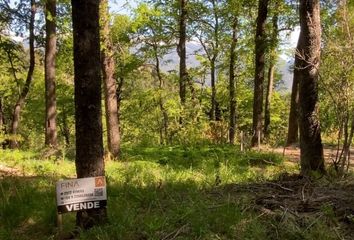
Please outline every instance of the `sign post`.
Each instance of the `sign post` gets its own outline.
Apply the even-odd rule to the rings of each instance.
[[[98,177],[94,177],[74,179],[58,181],[56,184],[56,191],[57,213],[58,213],[57,220],[58,227],[59,231],[59,235],[61,235],[62,227],[62,214],[64,213],[82,211],[94,209],[106,208],[107,204],[107,200],[106,181],[104,176],[100,176]]]

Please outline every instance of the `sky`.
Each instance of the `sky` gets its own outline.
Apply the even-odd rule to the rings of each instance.
[[[137,6],[137,4],[135,0],[109,0],[110,12],[114,13],[125,14],[129,14],[131,9]]]

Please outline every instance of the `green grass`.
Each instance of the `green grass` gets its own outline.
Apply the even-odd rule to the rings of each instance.
[[[237,197],[213,191],[228,184],[260,181],[273,178],[285,170],[296,171],[285,167],[282,157],[276,154],[252,152],[242,153],[229,146],[218,147],[214,146],[205,146],[198,148],[170,147],[140,148],[123,148],[121,162],[109,162],[105,165],[108,185],[108,205],[109,223],[80,234],[81,239],[186,239],[326,239],[335,239],[332,233],[329,233],[324,222],[318,221],[306,230],[313,219],[309,219],[301,228],[297,222],[287,219],[283,221],[284,225],[280,226],[278,220],[252,209],[247,197]],[[56,208],[55,203],[55,183],[59,178],[75,177],[74,162],[60,156],[56,158],[40,159],[40,154],[17,151],[0,151],[0,164],[19,169],[25,176],[7,177],[0,180],[0,239],[55,239],[57,232],[55,225]],[[67,213],[64,217],[64,230],[68,232],[74,229],[76,215]]]

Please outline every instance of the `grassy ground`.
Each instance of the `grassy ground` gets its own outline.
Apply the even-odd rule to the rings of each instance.
[[[109,224],[80,234],[80,239],[122,239],[126,240],[159,239],[163,240],[184,239],[319,239],[338,239],[338,234],[333,231],[330,216],[318,218],[318,215],[309,216],[299,222],[280,215],[269,214],[254,207],[254,203],[249,194],[235,195],[225,189],[232,184],[260,183],[274,179],[286,171],[292,173],[299,171],[297,166],[284,164],[282,156],[271,153],[248,152],[242,153],[231,147],[204,146],[199,148],[170,147],[152,148],[124,148],[121,162],[106,162],[106,173],[108,185],[108,204]],[[65,153],[55,157],[43,158],[40,154],[16,151],[0,151],[0,166],[17,169],[8,176],[7,170],[0,171],[3,176],[0,180],[0,239],[55,239],[57,235],[55,223],[56,216],[55,195],[55,181],[75,176],[74,161],[65,158]],[[75,214],[65,214],[64,219],[64,231],[69,232],[75,228]]]

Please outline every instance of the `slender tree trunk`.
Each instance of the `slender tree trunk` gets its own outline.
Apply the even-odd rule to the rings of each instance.
[[[100,60],[99,13],[100,0],[72,0],[72,14],[74,42],[75,102],[76,155],[76,170],[78,178],[98,176],[105,176],[103,156],[102,125],[101,112],[101,77],[100,68],[101,64]],[[89,228],[95,225],[100,224],[106,221],[106,209],[93,209],[77,213],[77,225],[85,229]]]
[[[45,60],[45,84],[46,108],[45,131],[45,145],[48,146],[56,147],[57,143],[56,114],[56,95],[55,72],[55,67],[56,45],[56,0],[47,0],[45,4],[46,4],[46,37]]]
[[[162,125],[160,129],[160,144],[164,144],[167,143],[168,135],[168,114],[166,109],[164,105],[164,101],[161,92],[162,91],[164,86],[164,82],[161,73],[160,66],[160,62],[159,58],[157,54],[157,44],[154,45],[155,61],[155,66],[156,70],[157,78],[159,82],[159,92],[160,90],[159,96],[159,100],[158,98],[160,110],[162,114]]]
[[[5,135],[5,126],[3,106],[3,101],[1,96],[0,99],[0,135]],[[4,139],[3,143],[2,141],[1,144],[3,149],[5,149],[5,144],[6,140]]]
[[[211,71],[211,86],[212,90],[211,103],[211,110],[210,119],[213,121],[218,121],[221,119],[220,108],[218,103],[216,99],[217,92],[216,83],[217,79],[216,72],[216,64],[219,53],[219,22],[218,5],[217,1],[213,0],[212,0],[214,20],[215,21],[214,30],[213,36],[214,40],[213,48],[211,53],[209,53],[210,58],[209,56]]]
[[[341,153],[339,159],[340,166],[338,170],[340,175],[343,176],[344,176],[347,164],[349,164],[350,153],[350,149],[352,142],[354,127],[354,119],[353,115],[351,121],[350,118],[350,114],[351,113],[347,112],[345,117],[343,133],[344,133],[344,137],[343,148]],[[350,120],[350,124],[349,122]]]
[[[230,144],[234,144],[235,140],[236,122],[236,89],[235,68],[236,52],[237,36],[237,31],[238,19],[236,18],[235,17],[234,22],[232,28],[232,39],[230,51],[229,80],[229,91],[230,109],[229,130],[229,142]]]
[[[180,90],[179,90],[181,105],[184,106],[186,101],[186,85],[188,81],[188,76],[186,62],[186,38],[187,38],[186,34],[187,12],[186,3],[187,5],[187,0],[179,0],[180,7],[179,26],[179,41],[177,51],[179,55],[180,59],[179,74],[179,84]]]
[[[15,105],[13,113],[11,126],[10,133],[11,135],[15,135],[17,134],[20,122],[20,114],[24,104],[29,91],[33,76],[34,69],[35,65],[34,41],[34,24],[35,20],[36,8],[35,0],[31,0],[30,2],[31,6],[31,12],[29,26],[29,43],[30,59],[30,63],[26,79],[25,84],[23,88]],[[19,147],[19,143],[16,139],[12,139],[10,142],[10,149],[14,149]]]
[[[259,0],[258,12],[256,33],[255,40],[255,71],[254,90],[253,113],[253,135],[251,143],[252,147],[256,145],[258,141],[258,133],[261,133],[262,129],[262,123],[263,101],[263,91],[264,77],[266,41],[265,31],[267,14],[268,14],[268,4],[269,0]]]
[[[102,74],[103,72],[103,85],[105,97],[105,102],[107,133],[107,137],[108,149],[110,153],[116,159],[118,159],[120,151],[120,133],[118,117],[118,105],[116,91],[117,93],[117,87],[115,77],[114,79],[115,63],[112,48],[112,44],[110,39],[108,3],[108,0],[101,0],[101,42],[103,46],[101,48]]]
[[[3,107],[3,101],[1,96],[0,98],[0,134],[5,135],[6,135],[5,119]],[[7,141],[5,138],[4,140],[1,144],[2,148],[5,149],[6,147],[6,141]]]
[[[4,125],[4,116],[3,105],[3,101],[1,96],[0,98],[0,133],[3,133]]]
[[[266,96],[265,106],[264,125],[264,133],[266,136],[269,135],[270,131],[269,127],[271,122],[271,102],[273,90],[274,80],[275,71],[275,67],[277,59],[277,51],[276,51],[278,43],[278,13],[274,13],[275,15],[273,16],[272,23],[273,27],[272,32],[271,46],[270,53],[270,58],[268,72],[268,82]]]
[[[274,80],[275,64],[272,62],[271,61],[268,71],[268,83],[266,95],[265,107],[264,124],[264,133],[267,137],[269,135],[270,131],[269,127],[270,125],[271,120],[270,119],[271,115],[270,113],[270,109],[272,94],[273,90]]]
[[[352,143],[354,132],[354,116],[352,116],[351,122],[350,131],[347,143],[345,150],[345,160],[343,160],[340,171],[343,176],[346,170],[348,172],[350,164],[350,150]],[[346,169],[345,167],[346,164]]]
[[[215,65],[215,61],[213,58],[211,62],[210,61],[211,67],[211,86],[212,90],[211,97],[211,102],[210,119],[211,121],[215,121],[216,119],[216,86]]]
[[[64,107],[62,114],[62,126],[61,130],[64,137],[66,146],[69,146],[70,144],[70,132],[69,127],[67,121],[67,114],[65,109]]]
[[[1,144],[3,149],[7,149],[6,148],[9,144],[9,140],[7,138],[7,133],[8,135],[6,121],[5,116],[3,103],[3,99],[4,98],[0,97],[0,133],[4,135],[5,135],[6,138],[4,140]]]
[[[320,0],[300,0],[300,23],[301,29],[296,56],[299,64],[295,67],[301,71],[296,71],[297,77],[299,80],[299,118],[300,138],[301,160],[301,172],[303,175],[307,175],[312,171],[325,172],[323,149],[321,138],[321,134],[320,125],[318,117],[318,83],[320,58],[321,38],[320,11]]]
[[[125,80],[122,76],[119,77],[119,81],[118,83],[116,92],[117,100],[117,111],[118,117],[119,129],[120,127],[120,110],[122,99],[122,95],[123,87]],[[120,133],[121,135],[121,130]]]
[[[289,146],[293,144],[298,142],[298,131],[299,133],[298,126],[298,112],[299,92],[299,84],[297,76],[299,74],[296,72],[301,70],[294,68],[294,73],[292,89],[291,98],[291,103],[289,116],[288,131],[286,146]],[[295,66],[299,65],[298,60],[295,59]]]

